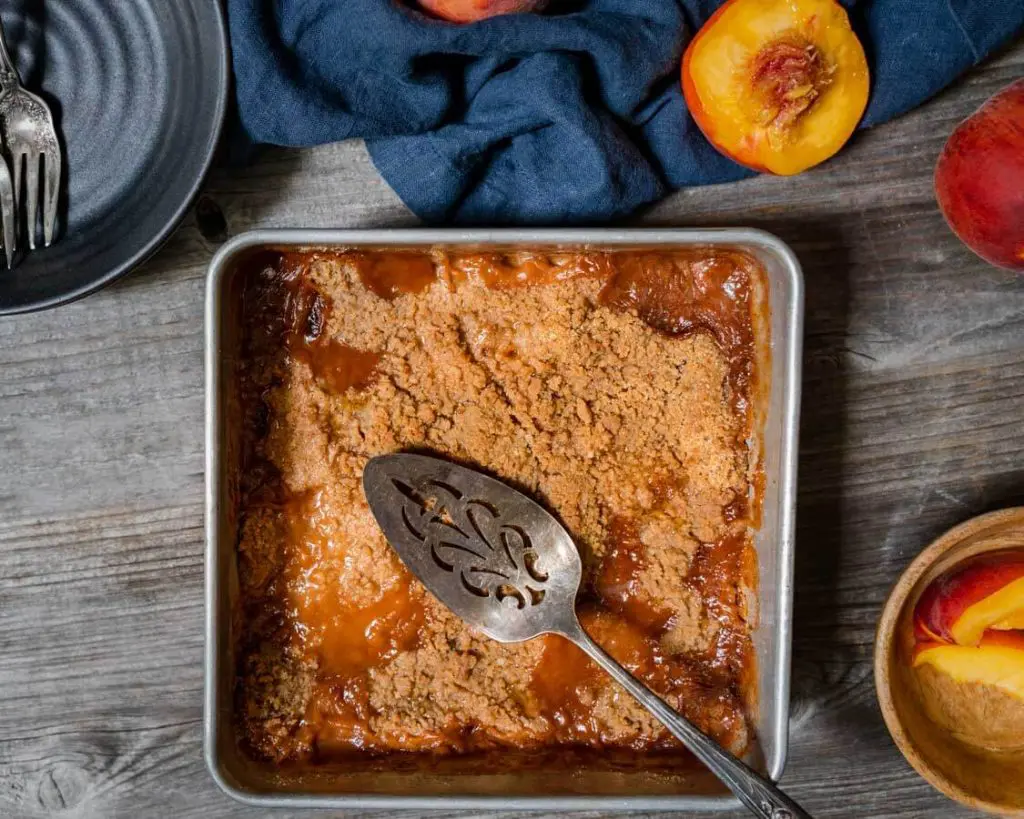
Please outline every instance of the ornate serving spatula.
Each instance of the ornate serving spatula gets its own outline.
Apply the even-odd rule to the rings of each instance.
[[[568,532],[553,516],[526,495],[482,473],[441,459],[411,454],[392,454],[371,459],[363,472],[363,488],[372,511],[388,541],[408,567],[433,595],[468,623],[499,642],[519,642],[547,633],[559,634],[581,648],[656,717],[728,787],[755,815],[766,819],[810,819],[808,814],[774,785],[709,738],[622,667],[587,635],[578,620],[574,606],[583,570],[579,554]]]

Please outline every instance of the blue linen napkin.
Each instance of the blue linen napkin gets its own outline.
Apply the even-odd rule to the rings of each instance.
[[[594,222],[624,215],[676,188],[735,180],[751,173],[714,151],[689,117],[679,86],[679,62],[686,42],[723,0],[551,0],[547,13],[502,16],[464,26],[431,19],[400,0],[227,0],[239,119],[250,142],[302,147],[362,136],[379,171],[407,205],[425,221],[493,224]],[[1024,0],[845,0],[854,26],[864,43],[872,73],[872,92],[863,127],[883,122],[923,102],[1024,27]]]

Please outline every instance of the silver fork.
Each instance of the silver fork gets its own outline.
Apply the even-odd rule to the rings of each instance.
[[[29,246],[33,251],[36,246],[36,235],[40,212],[38,207],[40,165],[43,165],[43,205],[41,213],[45,246],[49,246],[53,239],[58,203],[62,162],[60,148],[50,109],[42,99],[24,89],[12,59],[0,23],[0,125],[13,170],[13,213],[22,212]],[[16,231],[12,231],[12,241],[8,242],[7,206],[0,179],[0,207],[3,211],[4,240],[9,266],[16,242]],[[25,175],[25,209],[21,207],[23,171]]]

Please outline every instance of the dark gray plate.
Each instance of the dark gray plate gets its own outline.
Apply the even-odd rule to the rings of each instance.
[[[156,250],[182,218],[195,195],[212,160],[225,114],[229,76],[226,28],[218,0],[16,0],[3,6],[2,21],[24,82],[50,104],[65,148],[65,177],[58,238],[51,247],[24,255],[14,271],[0,270],[0,315],[48,308],[85,296],[127,272]]]

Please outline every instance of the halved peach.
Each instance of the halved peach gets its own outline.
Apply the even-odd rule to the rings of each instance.
[[[918,601],[913,616],[916,637],[920,641],[931,640],[969,646],[977,645],[987,629],[1014,629],[1024,621],[1024,550],[1017,549],[984,553],[957,566],[931,583]]]
[[[782,175],[796,174],[831,157],[847,142],[864,113],[869,93],[869,72],[863,48],[851,27],[845,10],[834,0],[729,0],[705,25],[688,46],[682,64],[683,91],[692,116],[710,142],[725,155],[752,169]]]

